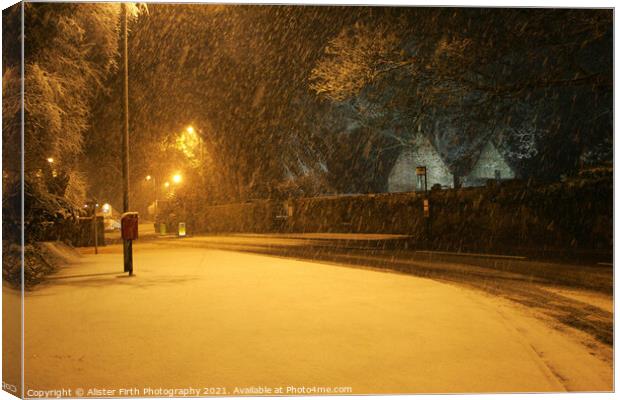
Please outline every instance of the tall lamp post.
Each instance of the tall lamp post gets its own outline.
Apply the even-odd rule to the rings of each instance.
[[[123,203],[123,213],[129,212],[129,143],[128,120],[129,107],[128,104],[128,51],[127,28],[127,9],[126,5],[123,1],[121,4],[120,27],[122,55],[123,83],[122,108],[122,139],[121,143],[122,173]],[[124,271],[128,272],[129,276],[133,275],[132,241],[127,239],[123,239]]]
[[[183,209],[180,217],[178,212],[177,215],[177,224],[178,234],[180,238],[186,235],[186,223],[182,221],[185,221],[186,215],[186,206],[184,201],[182,201]],[[182,175],[177,172],[172,177],[172,182],[174,186],[180,185],[183,179]],[[178,220],[182,217],[182,220]]]
[[[158,195],[158,188],[155,177],[151,176],[152,175],[147,175],[144,179],[148,182],[152,181],[153,185],[154,195],[154,201],[153,206],[154,204],[153,213],[153,217],[155,218],[157,217]]]
[[[202,130],[194,128],[191,124],[185,130],[191,135],[196,135],[199,141],[200,166],[201,170],[200,176],[202,189],[206,191],[206,179],[204,171],[205,155],[205,135]]]

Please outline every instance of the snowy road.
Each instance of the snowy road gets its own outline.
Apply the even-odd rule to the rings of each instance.
[[[229,395],[237,388],[260,387],[283,388],[285,395],[289,387],[351,387],[354,394],[373,393],[474,392],[596,390],[612,390],[612,368],[573,337],[548,326],[505,301],[471,290],[418,277],[251,254],[189,247],[179,248],[173,240],[162,243],[138,243],[135,247],[136,278],[121,277],[122,259],[119,245],[107,246],[100,255],[85,255],[77,263],[71,264],[26,296],[25,343],[26,396],[30,390],[93,388],[113,390],[132,388],[145,395],[144,388],[224,388]]]

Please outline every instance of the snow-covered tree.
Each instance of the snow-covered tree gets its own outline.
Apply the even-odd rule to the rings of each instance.
[[[458,169],[470,152],[462,150],[472,142],[488,140],[496,125],[510,124],[510,118],[521,119],[523,101],[532,106],[526,113],[531,116],[543,109],[552,113],[538,119],[547,123],[543,130],[556,140],[573,136],[576,120],[582,138],[601,131],[601,125],[584,123],[592,112],[597,114],[611,108],[611,13],[607,10],[437,9],[413,9],[395,16],[371,19],[344,29],[330,41],[311,75],[310,88],[319,95],[341,105],[354,104],[360,121],[367,119],[367,110],[380,110],[382,124],[402,125],[411,134],[420,130],[431,137],[438,147],[444,147],[454,169]],[[567,168],[566,160],[553,160],[553,152],[541,149],[536,156],[546,158],[545,163],[556,168]],[[570,99],[585,104],[584,108],[571,110]],[[554,126],[552,121],[557,117],[562,121]],[[523,129],[516,127],[512,130],[518,135]],[[393,131],[379,125],[376,130]]]
[[[26,219],[33,217],[48,205],[53,208],[61,204],[79,207],[83,204],[86,196],[86,187],[81,160],[85,133],[91,122],[91,111],[94,99],[102,93],[106,79],[116,66],[118,52],[120,4],[106,3],[24,3],[24,49],[23,59],[24,69],[24,166],[25,186],[27,190]],[[4,59],[3,134],[5,149],[17,154],[20,141],[20,71],[21,53],[13,51]],[[9,9],[4,13],[6,42],[14,39],[18,45],[21,34],[21,5]],[[18,183],[19,169],[19,163],[5,163],[3,173],[8,183],[14,185]],[[129,6],[130,13],[134,15],[140,10],[137,5]],[[59,201],[43,202],[47,199],[57,198]],[[53,214],[58,210],[47,210]]]

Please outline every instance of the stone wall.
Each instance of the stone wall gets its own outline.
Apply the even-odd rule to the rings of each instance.
[[[250,232],[273,232],[282,229],[278,221],[283,219],[278,218],[278,213],[283,213],[283,206],[279,203],[266,200],[257,200],[251,202],[221,205],[207,207],[203,212],[194,214],[192,218],[188,218],[188,228],[194,231],[203,232],[231,233]]]
[[[577,180],[549,185],[529,185],[513,181],[480,188],[466,188],[455,190],[436,190],[429,193],[431,212],[429,221],[423,215],[423,194],[407,193],[393,193],[370,195],[340,196],[292,199],[288,202],[259,201],[210,207],[196,222],[196,230],[200,232],[327,232],[372,233],[394,233],[411,235],[419,246],[447,250],[502,250],[534,249],[545,250],[581,249],[592,251],[611,252],[613,248],[613,196],[612,177],[592,180]]]

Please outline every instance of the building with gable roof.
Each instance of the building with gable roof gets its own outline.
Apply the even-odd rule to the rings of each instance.
[[[462,186],[467,187],[480,186],[484,186],[488,180],[501,180],[514,179],[516,175],[515,171],[509,164],[505,158],[500,152],[493,142],[489,140],[482,149],[478,158],[468,173],[462,179]]]
[[[415,170],[417,166],[425,166],[427,170],[427,186],[429,190],[434,184],[439,184],[443,187],[452,187],[453,183],[453,176],[448,166],[428,138],[423,135],[418,135],[409,147],[405,148],[399,155],[396,162],[390,172],[388,177],[387,192],[407,192],[424,190],[423,184],[417,179]]]
[[[437,184],[445,188],[455,188],[455,178],[449,166],[428,138],[423,135],[418,135],[409,146],[403,149],[400,153],[388,176],[387,192],[401,192],[424,191],[423,183],[416,177],[416,167],[425,165],[427,172],[427,189]],[[468,187],[485,186],[488,180],[506,180],[516,178],[516,172],[499,150],[491,139],[483,145],[477,158],[465,171],[469,171],[458,178],[461,187]]]

